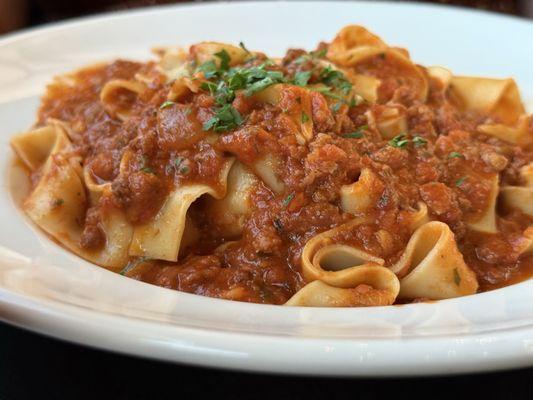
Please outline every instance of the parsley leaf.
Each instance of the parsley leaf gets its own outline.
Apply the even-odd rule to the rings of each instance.
[[[171,101],[166,101],[160,105],[159,109],[164,109],[171,106],[175,104],[175,102]]]
[[[427,140],[419,136],[415,136],[412,140],[413,143],[415,147],[421,147],[426,145],[427,144]]]
[[[230,104],[225,104],[216,110],[214,116],[204,123],[203,128],[206,132],[207,131],[212,129],[217,132],[230,130],[235,128],[243,123],[242,117],[238,111]]]
[[[369,128],[368,125],[364,125],[360,127],[356,130],[356,131],[342,135],[345,138],[356,138],[358,139],[363,137],[363,131],[368,129]]]
[[[301,122],[304,123],[308,122],[310,119],[308,115],[304,112],[302,112],[301,117]]]
[[[245,96],[249,97],[255,93],[259,92],[276,83],[276,81],[270,77],[264,77],[266,78],[257,81],[248,86],[245,92]]]
[[[197,68],[198,71],[203,73],[206,79],[210,79],[217,76],[218,74],[218,69],[214,61],[213,60],[209,60],[202,64]]]
[[[298,86],[306,86],[311,76],[311,71],[302,71],[296,73],[294,78],[293,83]]]
[[[219,52],[215,53],[215,56],[219,58],[220,60],[220,69],[226,72],[229,68],[229,64],[231,59],[228,53],[225,49],[224,49]]]
[[[242,41],[241,42],[240,40],[239,45],[247,54],[250,54],[250,52],[246,47]]]
[[[282,205],[285,207],[287,207],[294,198],[295,196],[294,192],[290,194],[282,201]]]
[[[58,198],[54,200],[52,205],[53,205],[54,208],[58,207],[64,204],[64,199],[60,198]]]
[[[143,172],[147,173],[154,174],[154,170],[150,167],[142,167],[140,170]]]
[[[450,154],[449,152],[448,158],[465,158],[464,155],[458,152],[451,152]]]
[[[467,178],[468,177],[464,176],[460,178],[455,182],[456,187],[460,187],[465,181]]]
[[[453,271],[454,275],[454,283],[458,286],[460,286],[461,281],[461,277],[456,267]]]
[[[352,89],[352,85],[344,76],[342,72],[334,69],[329,65],[320,71],[319,78],[320,81],[328,86],[334,87],[340,90],[344,95],[348,95]]]
[[[184,160],[184,158],[180,156],[178,157],[174,160],[174,164],[176,168],[179,168],[182,163]]]
[[[403,133],[396,136],[388,142],[389,145],[396,148],[404,148],[409,142],[410,141],[404,137],[407,136]]]
[[[340,102],[337,102],[330,107],[330,108],[332,112],[337,113],[340,109],[342,105],[342,102],[338,101]]]

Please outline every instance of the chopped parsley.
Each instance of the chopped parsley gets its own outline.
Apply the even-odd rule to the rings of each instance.
[[[153,169],[150,167],[145,166],[140,169],[141,171],[146,173],[155,174]]]
[[[180,156],[178,157],[174,160],[174,164],[176,168],[179,168],[182,163],[183,163],[184,159],[184,158]]]
[[[318,51],[313,51],[307,54],[305,54],[301,56],[294,60],[294,64],[295,63],[299,65],[304,63],[307,61],[311,61],[325,57],[327,52],[327,49],[323,49]]]
[[[218,69],[214,61],[212,60],[208,60],[210,61],[205,62],[198,67],[197,69],[198,71],[203,73],[206,79],[210,79],[217,76],[218,74]]]
[[[148,161],[148,157],[146,155],[142,155],[141,158],[141,162],[140,171],[144,172],[145,173],[155,174],[154,170],[150,167],[147,165]]]
[[[186,174],[190,172],[190,168],[186,165],[185,165],[181,167],[178,172],[182,174]]]
[[[242,41],[239,42],[239,47],[240,47],[248,54],[250,54],[250,52],[246,47]]]
[[[335,103],[330,107],[332,112],[337,113],[340,109],[342,105],[342,101],[341,103],[340,101]]]
[[[332,98],[337,100],[343,103],[348,105],[349,107],[353,107],[357,105],[357,101],[355,99],[351,99],[350,102],[340,95],[332,92],[332,88],[325,86],[321,86],[323,87],[318,87],[310,88],[310,90],[318,92],[324,95],[324,96]]]
[[[161,104],[159,108],[162,109],[164,109],[171,106],[175,104],[173,101],[165,101],[165,102]]]
[[[427,144],[427,140],[419,136],[415,136],[412,140],[413,143],[415,147],[421,147],[426,145]]]
[[[449,153],[448,158],[464,158],[464,155],[458,152],[454,152],[456,151]]]
[[[64,199],[60,198],[58,198],[53,201],[53,207],[55,208],[60,206],[64,204]]]
[[[203,73],[207,81],[202,83],[201,88],[209,92],[215,99],[218,107],[214,110],[215,115],[204,124],[204,130],[208,130],[212,129],[217,132],[227,131],[235,128],[243,123],[243,119],[240,114],[231,104],[235,98],[235,91],[240,90],[244,90],[245,96],[250,96],[265,89],[269,86],[278,83],[284,82],[285,78],[282,72],[278,71],[267,70],[266,67],[272,65],[268,61],[258,66],[248,68],[242,67],[229,68],[231,59],[228,53],[224,49],[214,55],[220,59],[220,67],[218,68],[212,60],[202,64],[197,70]]]
[[[456,187],[460,187],[465,181],[467,178],[468,177],[464,176],[460,178],[455,182]]]
[[[389,145],[396,148],[402,148],[406,147],[409,142],[409,139],[407,139],[405,134],[403,133],[396,136],[388,142]]]
[[[461,281],[461,277],[456,267],[453,271],[454,275],[454,283],[458,286],[460,286]]]
[[[224,49],[219,52],[215,53],[215,56],[219,58],[220,60],[220,70],[225,71],[229,70],[230,56],[228,52]]]
[[[294,192],[290,194],[282,201],[282,205],[285,207],[287,207],[291,202],[294,198],[295,196]]]
[[[342,137],[347,138],[356,138],[358,139],[363,137],[363,131],[367,130],[368,129],[368,125],[364,125],[360,127],[356,130],[356,131],[342,135]]]
[[[311,76],[311,71],[302,71],[296,73],[294,78],[293,83],[298,86],[306,86]]]
[[[329,65],[320,71],[319,77],[319,81],[329,86],[339,89],[344,95],[348,95],[352,89],[352,85],[344,76],[342,72],[334,69]]]
[[[271,60],[267,60],[258,66],[246,67],[230,67],[231,58],[227,50],[221,50],[213,55],[220,61],[210,60],[197,67],[196,72],[202,72],[206,80],[199,86],[215,98],[216,105],[213,109],[214,115],[202,125],[204,130],[212,130],[216,132],[222,132],[234,129],[244,122],[243,118],[240,114],[232,105],[238,91],[242,90],[247,97],[262,91],[272,85],[280,83],[289,83],[306,88],[312,76],[312,71],[298,71],[291,80],[284,76],[283,72],[266,68],[275,65]],[[319,72],[319,82],[326,86],[308,89],[318,91],[326,96],[338,100],[332,107],[333,111],[337,112],[343,103],[351,107],[357,104],[355,99],[345,99],[352,91],[352,85],[344,76],[342,72],[327,66]],[[325,56],[328,50],[324,49],[319,51],[306,54],[309,59],[317,59]],[[302,112],[302,123],[309,121],[310,117]],[[243,50],[248,51],[241,41],[240,45]]]
[[[230,104],[226,104],[215,110],[215,115],[206,122],[204,123],[203,128],[206,131],[213,129],[216,133],[217,132],[225,131],[233,129],[242,124],[243,120],[239,112]]]

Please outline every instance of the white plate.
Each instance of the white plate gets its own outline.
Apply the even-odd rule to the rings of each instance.
[[[311,49],[318,41],[331,39],[337,30],[347,23],[362,23],[392,44],[408,47],[416,61],[426,65],[441,64],[459,73],[501,77],[516,76],[525,100],[533,100],[533,50],[533,23],[517,19],[442,7],[389,3],[274,3],[260,2],[169,7],[115,14],[56,25],[11,36],[0,41],[0,151],[2,187],[0,194],[0,318],[26,328],[75,342],[131,354],[200,365],[282,373],[355,376],[418,375],[488,370],[533,365],[533,281],[478,295],[432,303],[364,309],[311,309],[249,304],[206,298],[165,289],[128,279],[85,262],[57,246],[35,228],[15,205],[14,199],[23,186],[24,178],[9,172],[11,152],[7,141],[13,133],[28,128],[33,121],[39,95],[52,76],[94,61],[118,57],[148,58],[148,49],[156,45],[183,44],[209,39],[238,43],[242,39],[249,48],[263,49],[274,55],[281,55],[289,45]]]

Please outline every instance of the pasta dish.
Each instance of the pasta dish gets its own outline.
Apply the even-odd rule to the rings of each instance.
[[[22,206],[29,218],[59,244],[86,260],[131,278],[180,291],[225,299],[259,303],[325,307],[380,306],[465,296],[516,283],[533,275],[533,117],[525,112],[515,80],[458,76],[443,67],[423,67],[414,63],[405,49],[390,46],[362,26],[345,26],[330,43],[320,43],[314,51],[291,49],[279,60],[240,45],[204,41],[188,48],[155,48],[156,59],[145,63],[120,60],[90,66],[55,78],[46,88],[34,127],[11,138],[12,148],[28,172],[31,188]]]

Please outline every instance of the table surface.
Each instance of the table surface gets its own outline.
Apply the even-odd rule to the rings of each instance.
[[[414,398],[418,397],[431,400],[461,398],[468,392],[481,399],[511,399],[530,398],[533,391],[533,368],[497,373],[451,377],[404,379],[326,379],[242,373],[177,365],[135,358],[78,346],[32,333],[0,323],[0,400],[29,399],[150,399],[206,395],[210,397],[257,399],[262,398],[290,399],[309,398],[356,398],[360,400],[395,396]],[[144,4],[157,2],[142,0]],[[519,13],[513,8],[512,13]]]

